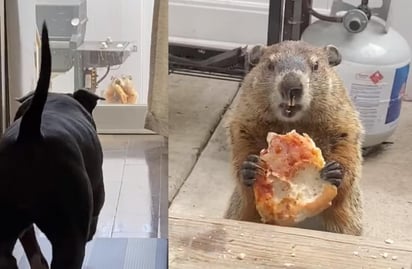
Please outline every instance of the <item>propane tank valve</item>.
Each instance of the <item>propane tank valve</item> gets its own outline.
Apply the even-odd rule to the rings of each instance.
[[[366,27],[368,23],[368,19],[367,14],[361,10],[357,9],[352,9],[354,10],[350,10],[344,15],[343,20],[343,24],[346,30],[351,33],[358,33],[363,31]]]

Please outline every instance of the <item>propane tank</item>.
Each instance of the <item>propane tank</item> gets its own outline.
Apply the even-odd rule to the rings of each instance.
[[[410,48],[407,42],[399,33],[389,26],[388,20],[390,5],[390,1],[383,1],[382,7],[373,10],[368,14],[363,9],[344,3],[340,0],[333,3],[330,15],[337,17],[339,13],[344,14],[339,22],[334,22],[319,20],[308,26],[303,33],[301,39],[314,45],[321,46],[332,44],[338,48],[342,55],[342,62],[336,69],[359,113],[365,132],[363,147],[368,147],[380,144],[394,133],[398,125],[403,94],[406,95],[406,85],[409,72],[409,66],[411,58]]]

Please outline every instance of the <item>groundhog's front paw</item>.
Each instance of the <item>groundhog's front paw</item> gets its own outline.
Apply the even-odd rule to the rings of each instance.
[[[337,187],[341,185],[343,178],[343,169],[341,165],[337,162],[336,161],[333,161],[326,163],[325,167],[322,169],[320,174],[322,179],[329,182]]]
[[[247,186],[252,186],[255,181],[258,174],[263,172],[262,163],[262,162],[259,156],[255,155],[249,155],[246,159],[242,164],[240,172],[242,179],[243,183]]]

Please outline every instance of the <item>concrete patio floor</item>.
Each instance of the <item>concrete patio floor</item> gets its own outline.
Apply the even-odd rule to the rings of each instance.
[[[218,80],[171,75],[169,86],[170,97],[169,120],[170,127],[169,168],[169,215],[223,217],[230,196],[234,185],[231,176],[226,134],[221,120],[225,112],[235,97],[238,90],[238,83]],[[385,145],[381,150],[365,158],[363,168],[362,187],[365,201],[364,210],[365,235],[380,238],[386,238],[406,240],[412,240],[412,153],[412,103],[404,102],[401,114],[400,123],[394,135],[387,140],[394,144]]]

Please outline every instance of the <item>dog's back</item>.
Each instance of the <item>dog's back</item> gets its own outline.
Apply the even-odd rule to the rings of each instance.
[[[42,32],[41,70],[35,92],[25,102],[25,109],[20,118],[16,119],[6,131],[0,144],[0,175],[9,175],[0,180],[0,193],[7,189],[2,187],[9,187],[8,191],[17,190],[23,191],[21,185],[29,187],[32,194],[25,197],[28,199],[38,197],[35,193],[38,188],[43,188],[48,185],[49,177],[53,177],[53,169],[52,162],[72,156],[80,166],[90,167],[90,165],[100,167],[102,163],[102,150],[95,129],[95,125],[91,115],[80,103],[71,96],[67,95],[48,93],[51,75],[51,56],[47,28],[44,24]],[[38,175],[34,170],[41,169],[43,177],[33,179],[30,175]]]
[[[43,185],[42,181],[46,181],[52,168],[50,162],[57,159],[68,159],[70,155],[79,162],[79,165],[83,165],[88,172],[91,180],[93,180],[93,170],[101,170],[103,160],[102,149],[95,128],[93,119],[90,113],[76,100],[71,96],[59,94],[49,94],[47,101],[42,112],[40,133],[40,137],[30,137],[21,140],[21,126],[23,118],[31,111],[26,111],[22,118],[17,119],[6,131],[0,144],[0,176],[4,169],[10,170],[13,164],[18,164],[20,168],[14,171],[14,176],[21,176],[13,182],[31,185]],[[30,179],[30,175],[34,174],[32,170],[22,168],[31,165],[38,167],[50,167],[42,170],[43,178]],[[0,178],[0,192],[5,181]],[[29,164],[29,154],[34,154]],[[7,156],[3,156],[2,152],[7,152]],[[46,158],[44,163],[42,158]],[[13,152],[12,157],[10,152]]]

